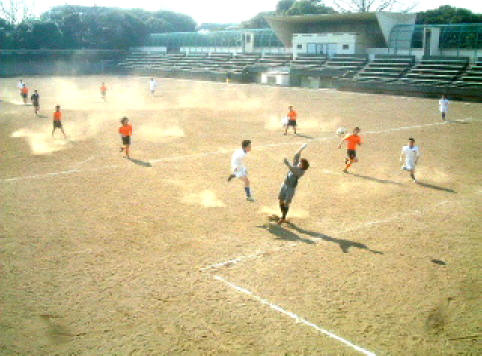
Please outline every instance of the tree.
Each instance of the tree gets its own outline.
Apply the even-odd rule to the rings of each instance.
[[[259,13],[254,17],[247,21],[243,22],[242,21],[241,27],[247,29],[247,28],[251,29],[255,29],[268,28],[270,27],[266,20],[265,21],[265,16],[268,16],[276,14],[275,13],[271,11],[272,12],[261,12]]]
[[[457,8],[447,5],[435,9],[417,13],[416,22],[418,24],[440,24],[471,23],[482,23],[482,14],[473,14],[470,10],[461,8]]]
[[[331,14],[337,12],[333,8],[323,5],[321,1],[315,0],[304,0],[300,1],[297,1],[286,11],[286,15],[293,15],[314,14]]]
[[[401,0],[333,0],[333,3],[336,9],[342,12],[360,12],[381,11],[396,10],[403,12],[408,12],[414,8],[415,4],[409,4],[407,5],[405,1]]]
[[[0,15],[4,20],[10,24],[17,24],[26,20],[32,16],[32,6],[25,0],[0,0]]]
[[[276,8],[276,14],[282,15],[284,14],[292,7],[296,0],[280,0],[277,5]]]

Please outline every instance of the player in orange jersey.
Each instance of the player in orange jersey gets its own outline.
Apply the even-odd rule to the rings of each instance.
[[[23,100],[24,104],[27,104],[28,94],[29,89],[28,88],[24,82],[20,91],[21,96]]]
[[[346,141],[347,143],[347,157],[345,160],[345,168],[343,171],[344,173],[348,173],[348,169],[353,163],[358,162],[358,158],[356,156],[356,151],[357,145],[362,145],[361,137],[357,134],[361,131],[359,127],[355,127],[352,134],[347,134],[340,142],[337,149],[341,149],[343,142]]]
[[[106,87],[104,82],[102,82],[102,84],[100,88],[100,90],[101,96],[104,101],[106,101],[106,95],[107,87]]]
[[[66,135],[63,128],[62,123],[62,114],[60,110],[60,106],[58,104],[55,108],[55,111],[53,115],[53,123],[52,138],[54,135],[54,133],[57,128],[59,128],[63,134],[65,139],[66,137]]]
[[[131,141],[130,139],[132,134],[132,127],[128,122],[128,118],[124,116],[121,120],[122,125],[119,129],[120,136],[121,134],[123,147],[120,148],[120,152],[125,151],[125,156],[123,157],[130,158],[129,153],[129,149]]]
[[[297,112],[294,110],[292,105],[289,106],[289,111],[287,114],[287,119],[288,119],[285,129],[284,135],[287,135],[287,131],[289,126],[293,127],[294,133],[296,136],[296,128]]]

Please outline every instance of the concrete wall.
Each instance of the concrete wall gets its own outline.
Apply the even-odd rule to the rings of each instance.
[[[266,84],[284,86],[289,86],[290,82],[290,77],[289,73],[288,73],[266,72],[265,73],[261,73],[261,82],[262,84]]]
[[[323,45],[323,54],[331,55],[336,54],[350,54],[359,53],[364,50],[364,43],[360,40],[360,36],[355,33],[313,33],[309,34],[303,33],[293,35],[293,53],[294,57],[309,54],[308,51],[309,44],[316,44]]]

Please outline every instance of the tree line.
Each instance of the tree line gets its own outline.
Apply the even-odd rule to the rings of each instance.
[[[4,1],[0,1],[0,49],[38,49],[42,48],[53,49],[123,49],[143,45],[148,34],[167,32],[193,32],[198,28],[196,22],[188,15],[167,11],[147,11],[140,9],[125,9],[101,7],[72,6],[68,5],[54,7],[36,19],[29,16],[19,19],[17,15],[19,8],[9,9],[3,6]],[[240,28],[269,28],[265,19],[265,15],[280,15],[327,14],[389,10],[398,0],[349,0],[348,4],[340,0],[334,3],[336,8],[325,6],[321,0],[280,0],[274,11],[260,13],[251,19],[240,24]],[[457,8],[447,5],[435,9],[417,13],[416,24],[461,23],[482,23],[482,14],[474,14],[470,10]],[[209,30],[222,30],[226,28],[233,28],[233,24],[209,24]],[[24,14],[29,13],[23,9]]]
[[[117,8],[76,6],[64,5],[66,6],[57,6],[44,13],[37,19],[28,18],[17,24],[7,20],[8,16],[0,19],[0,49],[16,49],[20,48],[37,49],[43,48],[54,49],[125,49],[130,47],[142,45],[148,33],[171,32],[191,32],[196,30],[196,22],[190,17],[186,15],[168,11],[158,11],[152,12],[139,9],[121,9]]]

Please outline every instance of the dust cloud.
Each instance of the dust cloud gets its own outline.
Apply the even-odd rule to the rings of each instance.
[[[183,197],[182,202],[191,205],[200,205],[209,208],[225,207],[226,206],[221,200],[217,199],[216,195],[213,191],[209,190],[203,190],[202,192],[189,194]]]

